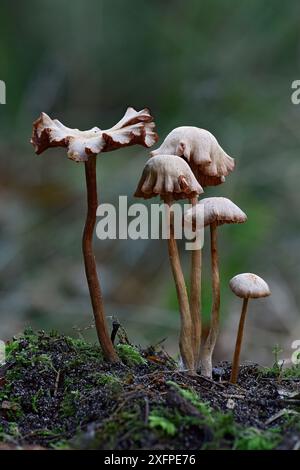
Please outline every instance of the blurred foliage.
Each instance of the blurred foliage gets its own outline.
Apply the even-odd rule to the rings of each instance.
[[[82,266],[80,237],[85,213],[85,192],[82,166],[68,161],[62,149],[52,150],[37,159],[29,142],[32,122],[42,110],[72,127],[89,128],[93,126],[108,127],[119,119],[129,104],[138,108],[149,106],[155,118],[161,140],[174,126],[191,124],[208,129],[215,134],[226,151],[236,158],[236,170],[221,187],[206,189],[205,196],[222,195],[232,198],[248,214],[249,220],[244,226],[221,227],[219,231],[224,329],[219,344],[219,357],[230,358],[240,305],[228,290],[229,278],[241,271],[255,271],[269,281],[274,295],[270,299],[251,305],[245,358],[270,360],[272,345],[280,341],[285,348],[290,348],[291,340],[300,337],[299,312],[300,246],[299,235],[299,126],[300,106],[291,105],[291,81],[300,78],[299,61],[300,42],[299,25],[300,4],[297,0],[264,2],[257,0],[150,1],[142,0],[77,0],[71,3],[64,0],[13,2],[2,0],[1,5],[0,30],[1,77],[7,85],[7,105],[0,105],[0,309],[2,317],[0,337],[13,334],[27,323],[39,327],[69,330],[75,325],[88,326],[92,321],[89,300]],[[175,352],[178,326],[177,304],[164,241],[115,241],[95,242],[107,306],[107,315],[118,315],[134,342],[158,341],[168,336],[167,346]],[[132,195],[147,156],[146,149],[135,147],[100,156],[98,164],[101,201],[116,203],[119,194]],[[205,317],[209,319],[210,297],[209,249],[206,245],[203,281],[203,306]],[[189,273],[189,257],[181,245],[185,269]]]

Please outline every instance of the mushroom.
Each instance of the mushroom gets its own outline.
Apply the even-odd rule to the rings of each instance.
[[[182,158],[172,155],[157,155],[147,161],[142,175],[135,193],[135,197],[140,197],[146,199],[159,195],[169,207],[169,213],[170,235],[168,239],[168,245],[169,257],[175,282],[181,318],[181,325],[179,343],[180,350],[183,363],[186,368],[192,371],[194,370],[194,354],[190,342],[192,334],[192,324],[190,312],[188,296],[179,256],[177,244],[174,235],[174,222],[171,208],[172,200],[197,198],[203,191],[188,165]]]
[[[245,273],[237,275],[231,279],[229,285],[234,294],[243,299],[243,303],[235,347],[232,365],[232,370],[230,380],[230,382],[235,384],[237,381],[239,370],[241,348],[243,336],[244,327],[248,304],[250,298],[261,298],[269,296],[271,292],[267,283],[262,278],[255,274],[249,273]]]
[[[45,112],[34,122],[31,142],[34,146],[36,154],[40,154],[50,147],[66,147],[68,157],[72,160],[85,163],[85,169],[87,193],[87,213],[83,236],[82,244],[86,274],[93,310],[98,338],[105,358],[110,362],[117,362],[118,358],[109,335],[105,317],[104,307],[100,283],[98,278],[94,253],[92,244],[98,203],[96,171],[96,158],[97,154],[114,150],[126,146],[137,144],[149,147],[155,143],[158,138],[154,130],[155,125],[148,109],[137,111],[133,108],[128,108],[123,118],[113,128],[102,131],[97,126],[87,131],[81,131],[77,129],[70,129],[57,120],[52,120]]]
[[[211,323],[208,335],[203,348],[201,360],[201,373],[205,376],[212,377],[212,357],[218,335],[219,327],[220,297],[220,283],[217,238],[217,226],[223,224],[244,223],[247,219],[246,214],[229,199],[221,197],[203,198],[195,207],[186,212],[185,217],[187,219],[197,217],[197,211],[204,211],[204,226],[210,226],[211,252],[212,283],[213,299],[211,315]]]
[[[227,175],[234,170],[234,159],[227,154],[221,147],[215,137],[207,130],[191,126],[183,126],[173,129],[167,136],[159,148],[151,152],[151,156],[162,154],[172,154],[180,156],[186,159],[189,163],[197,179],[202,186],[211,186],[218,185],[224,182]]]
[[[171,131],[165,139],[161,146],[150,153],[153,156],[160,154],[174,154],[182,157],[187,160],[199,183],[203,186],[211,186],[218,185],[225,182],[225,178],[234,168],[234,160],[222,149],[217,140],[209,131],[197,127],[189,126],[181,126]],[[193,250],[191,256],[191,273],[190,304],[191,314],[194,326],[194,352],[197,364],[199,361],[199,355],[201,344],[201,282],[202,260],[202,249],[197,250]],[[192,199],[191,202],[194,205],[198,202]]]

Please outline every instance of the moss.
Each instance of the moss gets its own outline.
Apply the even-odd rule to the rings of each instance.
[[[298,365],[293,365],[292,367],[284,369],[283,373],[283,377],[286,378],[300,378],[300,364],[296,364]]]
[[[280,433],[279,429],[275,429],[270,431],[265,431],[259,430],[255,428],[250,427],[239,431],[239,435],[236,437],[233,448],[235,450],[270,450],[274,449],[281,440]]]
[[[198,381],[184,374],[179,374],[181,384],[167,379],[178,375],[170,370],[169,362],[164,362],[165,355],[159,352],[163,360],[157,364],[146,361],[139,349],[128,344],[118,344],[117,349],[124,364],[110,365],[103,361],[98,347],[84,341],[55,334],[49,336],[43,332],[35,333],[29,329],[22,335],[7,344],[9,357],[4,379],[0,387],[0,402],[4,400],[12,404],[0,417],[0,441],[21,441],[21,436],[29,436],[29,443],[34,443],[55,449],[82,448],[109,449],[140,449],[158,445],[166,449],[178,449],[182,444],[188,449],[270,449],[278,447],[282,435],[290,435],[291,429],[298,431],[296,418],[281,418],[282,427],[277,431],[263,430],[242,426],[235,421],[232,412],[220,412],[217,407],[223,408],[222,391],[217,389],[215,394],[207,393],[207,389]],[[257,382],[257,372],[252,382],[264,389],[266,381]],[[299,368],[295,366],[285,373],[292,377]],[[93,436],[86,430],[92,422],[95,429]],[[276,388],[277,379],[273,379]],[[150,353],[145,351],[145,357]]]
[[[280,362],[280,354],[283,352],[279,345],[275,345],[273,349],[274,358],[274,362],[272,367],[265,367],[260,369],[260,373],[262,377],[274,377],[279,379],[286,378],[300,378],[300,363],[293,365],[290,367],[284,367],[284,361]],[[300,360],[300,352],[297,358]]]
[[[35,413],[38,413],[38,406],[39,400],[43,394],[43,390],[41,389],[39,389],[37,393],[32,396],[31,401],[32,408]]]
[[[89,358],[92,359],[99,361],[99,360],[103,361],[103,356],[100,347],[97,346],[87,342],[85,340],[81,339],[77,339],[70,337],[66,337],[65,339],[70,348],[77,352],[83,359]]]
[[[130,436],[130,440],[134,442],[133,448],[140,448],[139,442],[141,438],[141,432],[148,427],[141,419],[140,412],[140,408],[136,402],[135,405],[129,410],[121,410],[116,414],[113,415],[102,423],[101,429],[97,432],[97,447],[108,450],[112,450],[118,448],[118,444],[126,437]]]
[[[72,448],[67,440],[61,440],[55,443],[50,444],[50,447],[54,450],[71,450]]]
[[[211,440],[203,445],[201,449],[219,449],[232,447],[237,450],[269,450],[275,448],[281,439],[280,434],[278,429],[270,431],[263,431],[252,427],[248,428],[244,428],[235,422],[231,413],[225,413],[213,410],[209,404],[202,401],[195,391],[188,389],[184,389],[174,382],[170,381],[167,383],[179,392],[182,397],[198,409],[202,417],[200,418],[181,416],[181,422],[187,425],[192,425],[205,426],[211,430]],[[179,418],[175,416],[175,423]]]
[[[177,433],[177,428],[175,424],[170,420],[160,414],[158,414],[158,412],[154,410],[150,415],[149,418],[149,427],[157,429],[158,428],[160,429],[169,436],[173,436]]]
[[[5,353],[6,361],[8,361],[13,357],[15,350],[16,352],[19,348],[19,341],[15,339],[15,340],[6,343],[5,348]]]
[[[68,393],[65,393],[60,407],[60,410],[63,417],[69,417],[75,414],[78,405],[80,401],[81,395],[79,390],[73,390]]]
[[[116,348],[120,358],[126,365],[131,366],[142,365],[146,365],[147,363],[146,359],[142,357],[142,356],[135,346],[134,348],[134,346],[127,344],[118,344]]]
[[[282,379],[287,378],[295,379],[300,378],[300,364],[299,364],[286,368],[274,365],[270,368],[266,367],[260,369],[260,377],[277,378],[278,380]]]
[[[120,378],[119,378],[115,375],[111,373],[103,373],[97,372],[90,375],[90,378],[94,381],[95,385],[105,386],[108,390],[112,391],[115,394],[121,392],[122,388],[122,382]]]

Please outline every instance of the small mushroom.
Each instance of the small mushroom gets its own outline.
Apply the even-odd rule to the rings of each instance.
[[[239,274],[232,278],[229,284],[234,294],[243,299],[243,304],[238,330],[234,354],[233,358],[230,382],[235,384],[237,381],[239,371],[240,359],[240,355],[243,336],[244,327],[248,304],[250,298],[261,298],[269,296],[271,292],[267,283],[262,278],[255,274],[249,273],[242,273],[244,274]]]
[[[173,129],[167,136],[159,148],[151,152],[152,157],[159,154],[172,154],[180,156],[186,159],[189,163],[197,179],[202,186],[211,186],[218,185],[224,182],[227,175],[234,170],[234,159],[227,154],[221,147],[215,137],[207,130],[191,126],[183,126]]]
[[[96,169],[96,158],[97,154],[114,150],[126,146],[137,144],[149,147],[157,141],[157,135],[154,131],[155,124],[148,109],[137,111],[132,108],[128,108],[123,118],[111,129],[103,131],[96,127],[86,131],[81,131],[77,129],[70,129],[57,120],[52,120],[45,112],[34,122],[31,142],[34,146],[36,153],[40,154],[50,147],[66,147],[68,157],[72,160],[85,163],[85,170],[87,193],[87,201],[88,207],[82,242],[86,275],[92,304],[98,338],[105,358],[110,362],[117,362],[118,358],[109,335],[105,317],[104,306],[100,284],[97,273],[95,258],[93,251],[93,237],[98,203]]]
[[[219,331],[220,294],[220,285],[219,266],[217,242],[217,226],[224,224],[242,223],[246,221],[247,217],[245,213],[229,199],[221,197],[203,198],[195,207],[186,212],[185,219],[196,217],[197,211],[204,210],[204,226],[210,226],[211,252],[212,283],[213,301],[211,315],[211,323],[208,335],[202,352],[201,363],[201,373],[205,376],[212,377],[212,357]]]
[[[186,368],[193,371],[195,367],[193,349],[191,344],[192,330],[192,324],[190,312],[188,296],[179,256],[177,244],[174,234],[173,214],[171,209],[172,201],[179,199],[188,199],[195,198],[204,191],[196,179],[188,165],[182,158],[172,155],[157,155],[147,161],[136,191],[134,196],[146,199],[160,195],[159,196],[165,201],[169,208],[170,237],[168,239],[168,245],[169,257],[175,282],[181,318],[181,326],[179,344],[183,363]]]
[[[150,158],[147,162],[135,193],[135,197],[140,197],[146,199],[148,199],[159,195],[164,201],[171,200],[176,200],[197,197],[203,190],[190,169],[187,163],[182,159],[174,155],[157,155],[156,157]]]

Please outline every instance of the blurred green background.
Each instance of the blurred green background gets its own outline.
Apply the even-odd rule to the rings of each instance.
[[[172,128],[182,125],[194,125],[210,130],[229,154],[236,158],[236,170],[222,186],[206,189],[205,196],[224,195],[236,202],[248,215],[248,222],[242,226],[221,227],[219,233],[222,280],[222,330],[215,359],[231,359],[241,304],[228,289],[228,281],[235,274],[246,271],[254,272],[267,279],[272,290],[271,298],[251,303],[242,359],[269,363],[272,359],[272,347],[278,342],[284,349],[284,357],[290,357],[292,340],[300,339],[299,292],[300,268],[299,164],[300,142],[299,122],[300,107],[291,103],[291,82],[300,78],[300,4],[297,0],[264,2],[260,0],[191,0],[185,1],[109,0],[65,0],[10,2],[3,0],[1,4],[0,29],[0,78],[7,83],[7,105],[0,105],[0,338],[6,339],[30,324],[35,328],[56,329],[95,340],[91,311],[81,255],[81,235],[85,214],[84,166],[67,160],[63,149],[53,149],[37,158],[29,141],[33,122],[43,110],[71,127],[86,129],[95,126],[108,129],[120,119],[129,104],[138,109],[148,105],[154,115],[161,141]],[[169,352],[176,353],[179,318],[175,292],[169,266],[165,241],[96,241],[95,245],[108,316],[115,315],[120,319],[132,341],[144,345],[164,340]],[[98,173],[101,202],[116,203],[120,194],[131,198],[148,155],[147,149],[137,146],[99,156]],[[209,318],[211,295],[210,290],[209,245],[207,236],[203,288],[204,317]],[[189,271],[190,253],[185,253],[182,244],[181,249],[186,275]]]

